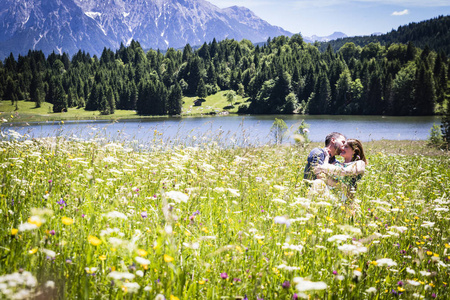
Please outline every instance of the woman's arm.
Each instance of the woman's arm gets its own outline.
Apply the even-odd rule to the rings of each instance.
[[[328,175],[347,176],[355,175],[364,174],[365,170],[365,165],[364,161],[360,160],[359,160],[354,163],[346,167],[337,166],[326,163],[319,165],[314,168],[314,172],[317,174],[324,173]]]

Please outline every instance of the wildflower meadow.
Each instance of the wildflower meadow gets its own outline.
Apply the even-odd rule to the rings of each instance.
[[[338,198],[309,193],[308,183],[303,180],[303,169],[311,146],[285,145],[268,145],[257,147],[220,147],[210,144],[203,146],[161,146],[138,150],[123,142],[108,142],[103,140],[79,141],[62,138],[20,139],[5,134],[0,142],[0,222],[2,237],[0,243],[0,299],[334,299],[444,299],[448,297],[450,259],[450,185],[450,156],[445,151],[429,155],[421,153],[404,155],[366,148],[369,163],[352,203],[345,203]]]

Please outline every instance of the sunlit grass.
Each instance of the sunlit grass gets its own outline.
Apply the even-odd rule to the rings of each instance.
[[[59,113],[54,113],[52,110],[53,105],[45,101],[40,108],[35,108],[35,103],[31,101],[18,101],[17,106],[10,101],[4,100],[0,102],[0,117],[5,116],[11,122],[30,122],[49,121],[72,120],[106,120],[125,119],[148,118],[150,116],[141,116],[136,114],[136,111],[130,110],[122,110],[116,109],[114,114],[110,115],[101,115],[99,111],[86,111],[82,108],[69,108],[67,112]],[[213,95],[208,96],[201,106],[193,106],[193,101],[199,98],[195,97],[183,97],[183,104],[182,115],[196,116],[214,113],[237,113],[239,105],[243,104],[245,100],[241,96],[236,96],[233,105],[228,102],[225,95],[228,91],[221,91]]]
[[[16,104],[12,105],[10,101],[0,101],[0,117],[6,116],[10,122],[35,122],[69,120],[103,120],[126,119],[140,118],[141,116],[137,115],[135,111],[127,110],[116,110],[113,115],[101,115],[99,111],[87,111],[82,108],[81,109],[75,108],[69,108],[67,112],[59,113],[54,113],[52,110],[53,105],[47,102],[43,103],[41,107],[37,108],[35,107],[35,103],[30,101],[18,101],[16,110]]]
[[[238,109],[240,105],[245,103],[246,98],[236,95],[232,106],[227,100],[226,95],[228,91],[221,91],[213,95],[206,97],[205,102],[202,102],[201,106],[194,106],[194,101],[198,99],[198,97],[184,97],[183,100],[184,101],[183,108],[183,115],[191,115],[208,114],[212,113],[217,114],[225,112],[232,113],[237,113]]]
[[[95,298],[166,299],[290,299],[297,297],[349,299],[400,298],[445,298],[448,292],[450,243],[449,204],[450,157],[447,152],[433,151],[418,142],[373,142],[365,144],[369,162],[366,173],[358,185],[355,204],[348,204],[322,196],[308,198],[308,186],[302,179],[307,153],[316,144],[303,148],[292,146],[223,149],[206,142],[198,147],[155,145],[148,151],[138,151],[124,142],[107,143],[101,139],[90,141],[70,141],[60,138],[17,140],[11,134],[0,141],[0,227],[3,234],[0,244],[0,298],[28,298],[40,294],[48,298],[81,299]]]

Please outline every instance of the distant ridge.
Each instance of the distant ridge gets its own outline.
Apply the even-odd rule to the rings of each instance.
[[[337,39],[346,37],[348,36],[344,33],[340,32],[334,32],[334,33],[328,36],[320,36],[314,35],[310,37],[304,36],[303,38],[305,42],[313,43],[317,41],[320,42],[326,42]]]
[[[318,50],[325,51],[329,44],[336,52],[345,44],[351,42],[358,46],[362,47],[370,43],[379,43],[382,45],[393,43],[401,43],[405,44],[412,42],[416,47],[423,48],[427,45],[437,52],[443,51],[448,56],[450,56],[450,16],[438,16],[438,17],[417,23],[411,23],[407,25],[401,26],[397,29],[385,34],[381,34],[375,33],[370,36],[361,36],[340,38],[336,40],[321,43]]]

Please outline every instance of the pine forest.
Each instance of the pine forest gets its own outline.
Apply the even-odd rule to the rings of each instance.
[[[336,51],[329,45],[325,51],[319,51],[318,45],[304,42],[301,34],[290,37],[282,36],[270,39],[262,45],[255,45],[247,40],[238,41],[234,40],[213,41],[195,49],[188,44],[183,49],[153,50],[144,51],[138,41],[132,41],[129,46],[122,45],[116,52],[105,48],[100,57],[80,51],[74,55],[52,53],[47,57],[40,51],[29,51],[27,55],[16,58],[12,54],[0,63],[0,96],[4,101],[31,100],[39,107],[45,102],[53,104],[53,112],[64,112],[70,107],[76,107],[91,111],[99,111],[105,115],[114,114],[115,109],[134,110],[140,115],[177,115],[181,113],[183,96],[194,96],[204,98],[221,90],[233,90],[247,100],[239,108],[239,113],[262,114],[345,114],[418,116],[444,113],[449,92],[450,67],[447,55],[442,51],[436,52],[427,46],[422,49],[411,43],[382,45],[378,43],[370,43],[362,47],[350,42],[345,44]]]

